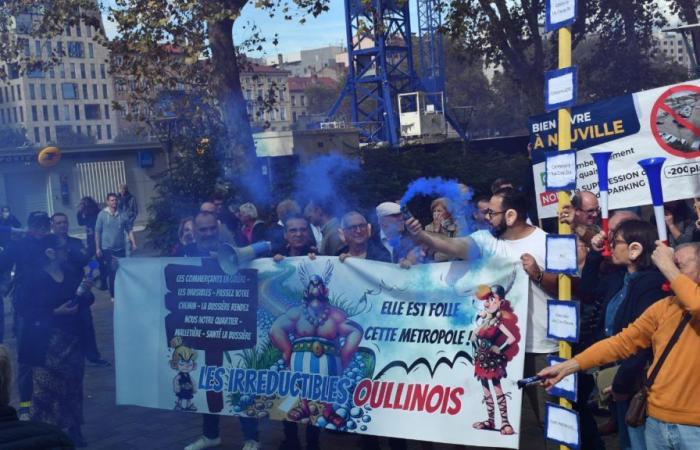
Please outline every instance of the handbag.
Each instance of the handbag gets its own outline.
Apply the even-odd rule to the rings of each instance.
[[[604,409],[609,408],[612,396],[609,392],[604,394],[603,392],[605,391],[611,386],[619,368],[619,365],[615,365],[600,370],[593,375],[598,392],[598,397],[597,399],[599,408]]]
[[[679,338],[683,330],[690,320],[691,316],[689,312],[685,312],[679,324],[649,376],[643,386],[631,399],[625,417],[625,423],[631,427],[638,427],[644,425],[647,415],[647,403],[648,393],[664,362],[670,351]]]

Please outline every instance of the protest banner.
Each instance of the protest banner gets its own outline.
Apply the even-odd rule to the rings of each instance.
[[[590,104],[573,107],[571,116],[572,130],[572,146],[577,149],[577,189],[591,191],[598,194],[598,182],[596,166],[591,156],[592,152],[609,151],[613,153],[609,161],[608,177],[609,209],[616,209],[651,204],[651,198],[645,175],[637,162],[645,158],[666,157],[662,172],[663,198],[667,201],[700,197],[700,80],[695,80],[613,98]],[[545,152],[555,150],[557,146],[556,113],[550,113],[532,117],[529,124],[531,143],[533,147],[533,170],[539,218],[556,217],[557,197],[546,190]]]
[[[497,259],[422,265],[406,270],[392,264],[349,258],[343,263],[332,257],[298,257],[276,263],[271,259],[258,259],[235,275],[226,275],[211,258],[128,258],[120,261],[115,298],[115,351],[117,382],[117,403],[165,409],[308,422],[320,427],[351,432],[468,445],[513,448],[519,447],[521,391],[515,386],[523,371],[529,279],[518,263]],[[490,423],[486,404],[496,407]],[[487,392],[492,402],[484,403]]]

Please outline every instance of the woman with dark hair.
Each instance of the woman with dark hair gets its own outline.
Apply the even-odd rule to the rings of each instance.
[[[77,218],[78,224],[85,227],[88,253],[89,256],[95,256],[95,241],[94,237],[96,220],[99,213],[100,209],[96,201],[92,197],[86,196],[80,200],[76,216]]]
[[[610,241],[613,262],[617,269],[599,279],[599,264],[588,264],[584,267],[581,280],[581,285],[602,299],[603,308],[597,329],[597,336],[599,340],[615,335],[634,321],[650,306],[668,294],[662,289],[665,279],[652,263],[651,257],[657,237],[656,227],[648,222],[637,220],[626,220],[615,230]],[[627,428],[624,418],[631,396],[641,387],[645,367],[652,354],[647,350],[622,361],[619,365],[609,390],[615,403],[614,408],[619,429],[620,450],[645,450],[643,427]]]
[[[22,286],[27,290],[22,297],[25,301],[17,304],[17,310],[26,325],[22,329],[18,346],[18,361],[33,367],[32,419],[53,424],[65,430],[77,447],[87,446],[80,430],[83,419],[83,394],[84,354],[81,336],[81,311],[94,301],[89,280],[83,280],[83,273],[67,263],[67,254],[64,240],[57,235],[51,234],[40,239],[36,249],[37,270],[27,277],[31,278]]]
[[[691,210],[688,206],[685,200],[678,200],[664,203],[664,216],[665,222],[668,232],[668,236],[669,246],[675,247],[681,244],[693,241],[693,234],[696,229]]]

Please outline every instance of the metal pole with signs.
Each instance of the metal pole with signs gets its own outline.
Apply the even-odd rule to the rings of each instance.
[[[560,152],[571,150],[571,108],[576,102],[576,81],[577,75],[576,68],[572,66],[572,38],[571,25],[576,20],[577,4],[576,0],[545,0],[545,32],[558,31],[558,69],[545,73],[545,106],[547,111],[557,110],[558,114],[558,148]],[[571,285],[571,277],[566,273],[560,272],[558,282],[558,301],[568,301],[572,300]],[[559,356],[563,359],[568,359],[572,357],[571,345],[567,341],[560,340],[559,347]],[[558,206],[559,212],[565,206],[570,205],[571,201],[567,192],[558,188]],[[572,231],[571,226],[560,222],[558,226],[558,235],[571,235]],[[572,403],[560,395],[559,400],[560,405],[567,409],[571,409]],[[561,449],[569,449],[564,439],[553,439],[562,444]],[[547,437],[552,439],[550,432],[546,431]],[[576,439],[580,444],[580,436]],[[575,158],[574,160],[574,175],[575,173]]]

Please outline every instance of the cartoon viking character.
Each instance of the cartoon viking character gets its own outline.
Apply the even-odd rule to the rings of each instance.
[[[299,266],[298,272],[304,289],[301,305],[292,307],[276,319],[270,329],[269,334],[272,344],[282,352],[283,358],[292,371],[305,373],[340,376],[344,368],[348,366],[362,339],[363,331],[361,326],[348,318],[344,311],[329,304],[328,289],[332,274],[333,267],[329,260],[326,266],[323,277],[316,275],[309,276],[305,265]],[[288,418],[297,421],[309,416],[307,401],[301,401],[300,406],[289,411]],[[344,342],[341,348],[340,337],[344,337]],[[295,339],[290,341],[290,335]]]
[[[170,363],[170,367],[178,372],[173,380],[173,389],[177,398],[174,409],[188,411],[197,411],[195,405],[193,405],[192,400],[196,391],[196,386],[191,377],[190,373],[196,369],[196,362],[197,354],[195,350],[184,345],[181,337],[177,336],[170,341],[170,345],[173,349]],[[181,406],[184,399],[185,407]]]
[[[475,369],[475,376],[482,384],[488,419],[484,421],[473,423],[474,428],[484,430],[495,430],[494,411],[494,401],[489,386],[489,380],[495,392],[501,420],[500,433],[504,435],[514,434],[514,430],[508,420],[507,403],[507,398],[501,386],[501,380],[507,376],[506,369],[507,364],[518,352],[518,343],[520,339],[520,333],[517,324],[518,319],[512,309],[509,301],[505,299],[506,291],[502,286],[498,285],[489,286],[481,285],[476,290],[476,298],[483,301],[483,310],[478,314],[476,328],[474,334],[476,342]]]

